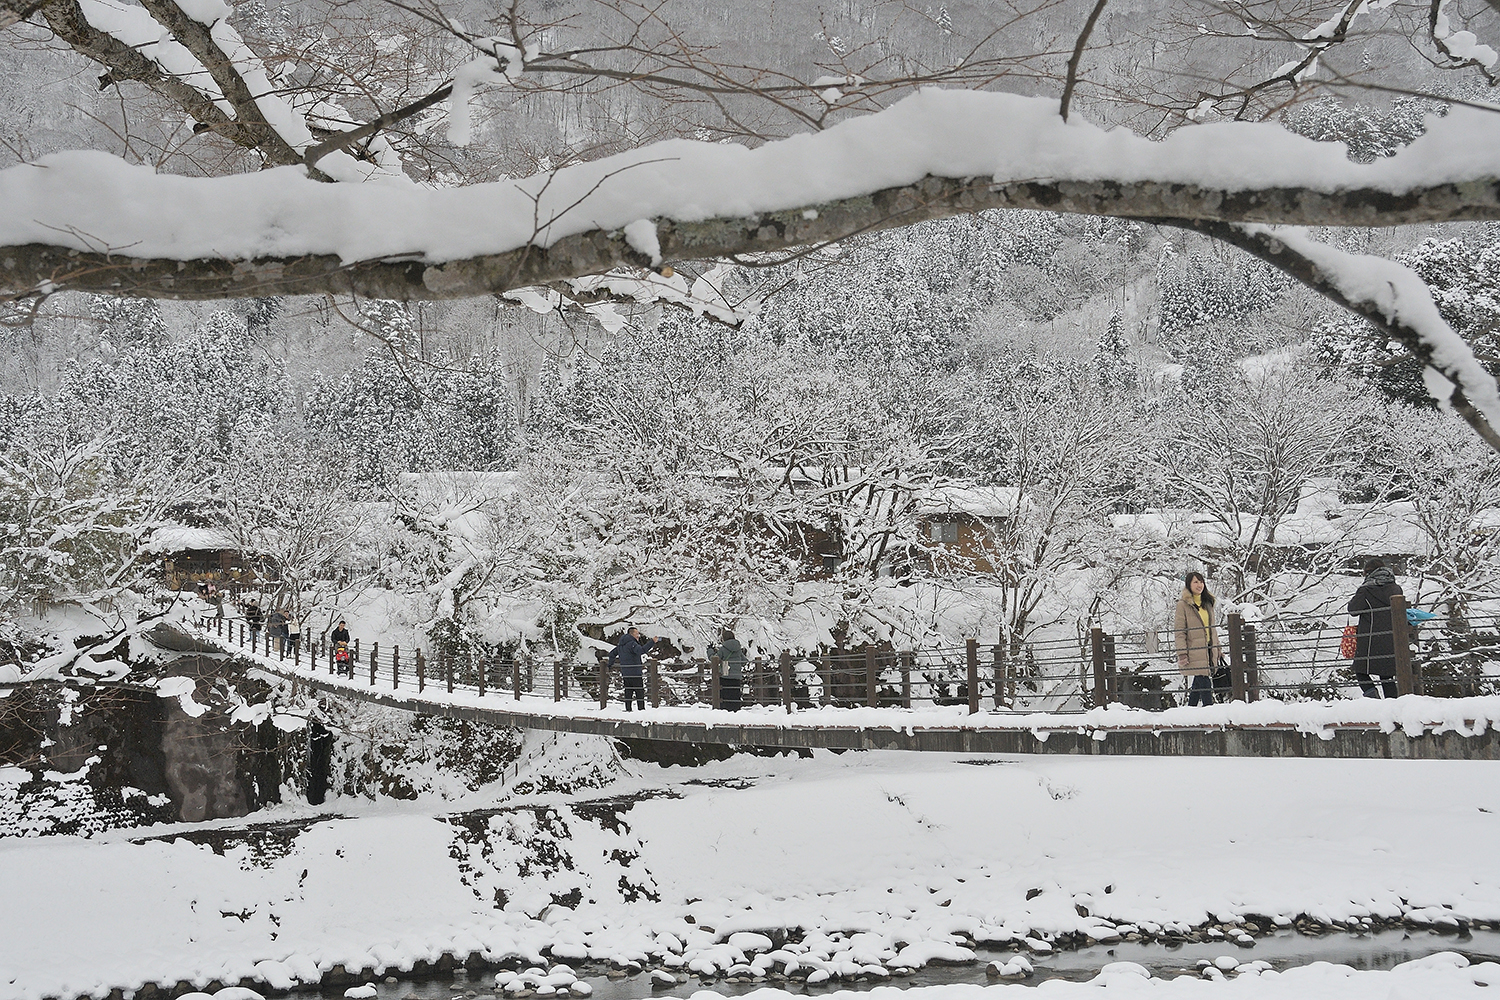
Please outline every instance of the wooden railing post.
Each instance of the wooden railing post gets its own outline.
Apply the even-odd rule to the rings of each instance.
[[[483,697],[486,691],[487,683],[486,657],[482,655],[479,658],[479,666],[477,680],[479,697]],[[475,659],[473,649],[471,645],[467,650],[466,654],[469,671],[472,676],[475,672]]]
[[[331,642],[327,649],[328,661],[328,667],[330,675],[334,674],[336,670],[334,655],[334,648]]]
[[[376,684],[376,680],[379,642],[372,642],[370,654],[370,683],[372,687]]]
[[[554,702],[560,702],[562,695],[562,690],[561,686],[562,680],[561,672],[562,668],[560,659],[553,658],[553,690]]]
[[[1241,630],[1241,655],[1245,689],[1248,701],[1258,701],[1259,691],[1257,652],[1257,630],[1253,624],[1245,623]]]
[[[825,652],[821,658],[823,679],[822,692],[819,702],[821,706],[827,706],[833,701],[834,660],[832,652]]]
[[[780,653],[779,668],[783,707],[786,711],[790,712],[794,704],[794,680],[792,658],[790,651],[784,650]]]
[[[521,672],[519,659],[514,656],[512,658],[512,680],[514,691],[514,697],[517,701],[521,700],[522,694]]]
[[[609,679],[609,667],[607,659],[600,659],[599,664],[598,689],[599,705],[602,710],[608,707]]]
[[[899,653],[899,662],[901,678],[901,688],[902,706],[908,710],[912,707],[912,687],[911,678],[914,662],[914,651],[907,650]]]
[[[1005,706],[1005,695],[1007,676],[1004,645],[998,642],[992,648],[994,695],[994,706],[997,710]]]
[[[709,703],[711,708],[716,710],[720,708],[722,703],[721,696],[720,670],[721,662],[718,656],[710,656],[707,661],[707,667],[709,682]]]
[[[300,657],[301,639],[300,635],[293,644],[293,654],[294,666],[300,667]]]
[[[865,703],[871,707],[878,707],[878,698],[877,675],[875,659],[875,649],[867,643],[865,650],[864,659],[865,691]]]
[[[451,694],[454,690],[454,670],[453,655],[451,652],[446,654],[440,653],[440,658],[443,662],[445,666],[447,692]]]
[[[656,708],[660,706],[661,695],[660,688],[660,673],[658,661],[648,658],[647,665],[647,677],[648,695],[651,707]]]
[[[416,661],[417,683],[419,693],[423,691],[425,686],[425,659],[422,651],[419,648],[416,653]]]
[[[1390,613],[1394,651],[1398,695],[1421,693],[1420,677],[1414,674],[1410,642],[1410,632],[1406,616],[1406,602],[1403,595],[1398,594],[1391,598]]]
[[[393,690],[399,690],[399,645],[394,645],[392,653],[392,676]]]
[[[968,696],[968,714],[978,714],[980,702],[978,660],[978,643],[976,638],[968,638],[966,643],[967,690]]]
[[[1090,634],[1093,670],[1093,692],[1095,707],[1100,707],[1108,704],[1106,680],[1106,664],[1104,642],[1104,633],[1101,627],[1093,627]]]
[[[1105,633],[1103,639],[1105,663],[1106,693],[1106,704],[1116,703],[1120,700],[1119,695],[1119,679],[1117,665],[1115,642],[1115,637],[1109,633]]]
[[[360,639],[356,636],[353,641],[353,650],[351,663],[357,663],[360,658]]]
[[[1231,613],[1228,617],[1228,635],[1231,687],[1231,699],[1235,701],[1247,701],[1245,683],[1243,658],[1241,646],[1243,635],[1243,619],[1239,613]]]

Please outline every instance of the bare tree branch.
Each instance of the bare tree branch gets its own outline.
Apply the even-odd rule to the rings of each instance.
[[[1068,62],[1065,83],[1060,103],[1060,116],[1064,122],[1068,119],[1070,101],[1076,84],[1078,67],[1090,37],[1108,0],[1097,0],[1076,41],[1072,55]]]

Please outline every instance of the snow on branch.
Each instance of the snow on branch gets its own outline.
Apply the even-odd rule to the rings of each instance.
[[[1495,450],[1500,452],[1500,388],[1463,339],[1442,318],[1426,284],[1411,268],[1384,258],[1345,252],[1313,240],[1300,230],[1205,222],[1186,226],[1242,248],[1366,319],[1427,366],[1423,378],[1433,398],[1459,415]]]
[[[1487,78],[1491,86],[1500,84],[1500,55],[1491,45],[1482,44],[1473,32],[1466,30],[1454,31],[1445,8],[1449,0],[1431,0],[1429,19],[1429,28],[1432,40],[1440,53],[1458,67],[1474,66]]]
[[[1278,224],[1385,226],[1423,222],[1500,219],[1500,114],[1457,107],[1402,153],[1370,165],[1352,164],[1339,144],[1313,142],[1269,123],[1226,122],[1182,128],[1160,143],[1074,119],[1061,123],[1053,101],[1005,94],[927,89],[882,112],[755,148],[675,139],[534,177],[451,189],[314,183],[295,167],[217,178],[171,177],[96,151],[56,154],[0,171],[0,294],[75,288],[173,299],[335,291],[411,300],[470,296],[653,263],[623,233],[640,219],[656,219],[660,258],[666,262],[766,252],[944,216],[993,208],[1030,208],[1125,217]]]

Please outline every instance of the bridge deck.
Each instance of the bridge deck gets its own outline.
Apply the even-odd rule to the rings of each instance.
[[[1409,696],[1392,700],[1348,699],[1321,703],[1243,702],[1152,712],[1115,706],[1077,714],[987,712],[971,715],[961,706],[910,709],[881,707],[792,709],[758,707],[732,712],[697,705],[665,706],[635,713],[580,700],[555,700],[535,695],[456,688],[453,692],[431,682],[420,692],[413,677],[374,683],[317,672],[314,666],[251,653],[208,632],[196,636],[208,647],[249,660],[266,672],[332,695],[354,698],[412,712],[506,726],[637,739],[782,748],[883,749],[961,753],[1395,758],[1400,759],[1500,759],[1500,697],[1443,699]]]

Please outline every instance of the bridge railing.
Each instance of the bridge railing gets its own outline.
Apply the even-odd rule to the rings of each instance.
[[[752,658],[744,664],[737,685],[716,659],[648,660],[643,681],[649,705],[824,707],[894,707],[965,706],[970,713],[988,710],[1079,712],[1110,704],[1160,710],[1185,704],[1187,681],[1178,670],[1171,629],[1113,633],[1095,627],[1071,636],[984,646],[972,639],[960,646],[905,650],[878,647]],[[1409,625],[1404,604],[1392,608],[1390,628],[1369,630],[1365,641],[1392,651],[1375,674],[1361,677],[1369,665],[1342,655],[1347,615],[1284,615],[1256,622],[1231,614],[1221,625],[1222,664],[1213,680],[1216,700],[1323,701],[1366,693],[1465,696],[1500,692],[1500,615],[1469,614]],[[322,673],[336,674],[398,692],[462,691],[495,698],[530,696],[607,705],[622,695],[622,680],[604,668],[536,655],[492,656],[470,651],[446,656],[354,639],[344,656],[320,635],[295,643],[249,627],[243,620],[219,618],[207,625],[223,643]]]

